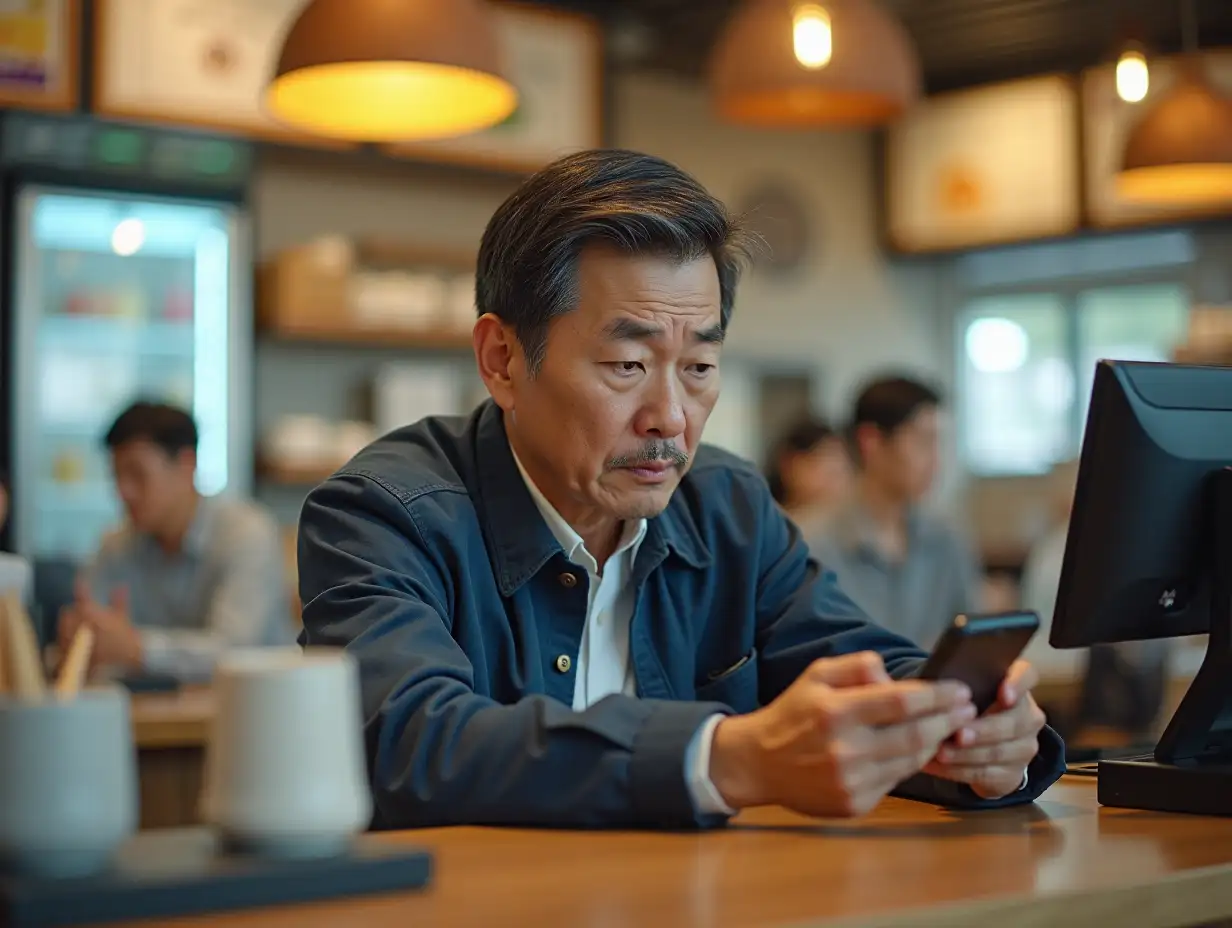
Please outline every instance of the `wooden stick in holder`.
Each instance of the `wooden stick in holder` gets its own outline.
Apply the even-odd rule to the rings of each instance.
[[[26,699],[38,699],[44,696],[46,689],[33,626],[17,593],[10,592],[5,598],[6,642],[8,646],[12,690],[18,697]]]
[[[70,699],[78,693],[84,681],[89,664],[94,641],[94,634],[92,628],[82,624],[75,634],[62,664],[53,690],[59,698]]]

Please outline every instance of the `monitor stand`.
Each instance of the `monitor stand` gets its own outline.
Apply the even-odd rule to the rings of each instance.
[[[1207,511],[1211,577],[1210,628],[1207,651],[1199,671],[1155,747],[1153,761],[1101,760],[1098,765],[1098,801],[1105,806],[1167,812],[1232,816],[1232,468],[1213,472]]]

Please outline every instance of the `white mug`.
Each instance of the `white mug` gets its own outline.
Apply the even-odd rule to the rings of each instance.
[[[136,831],[138,816],[138,781],[128,693],[118,686],[87,688],[68,700],[49,696],[39,701],[0,697],[0,869],[48,877],[80,877],[94,874],[109,866],[118,847]]]
[[[205,820],[216,828],[227,846],[238,851],[277,857],[320,857],[346,852],[355,834],[367,827],[373,812],[365,760],[358,669],[353,657],[340,649],[245,648],[225,654],[218,662],[214,678],[216,710],[208,746],[202,812]]]

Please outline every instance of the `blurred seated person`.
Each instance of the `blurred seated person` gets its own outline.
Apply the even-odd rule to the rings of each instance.
[[[806,537],[819,532],[834,509],[850,491],[852,476],[850,456],[843,436],[821,421],[810,418],[795,424],[772,448],[767,468],[767,480],[773,497]]]
[[[1128,741],[1149,740],[1163,706],[1171,647],[1169,640],[1159,640],[1099,645],[1086,649],[1055,649],[1048,643],[1065,551],[1077,475],[1077,461],[1057,464],[1050,475],[1054,514],[1052,526],[1031,549],[1024,568],[1022,588],[1022,607],[1039,613],[1041,628],[1024,655],[1045,676],[1070,676],[1083,679],[1078,704],[1073,707],[1045,707],[1049,714],[1075,741],[1083,741],[1083,732],[1098,729],[1119,733]]]
[[[200,495],[195,487],[197,428],[189,413],[171,406],[144,402],[131,406],[118,417],[105,436],[117,491],[127,516],[126,525],[105,537],[94,559],[78,578],[75,601],[60,614],[59,638],[62,651],[83,622],[94,629],[93,663],[126,674],[146,672],[169,674],[187,681],[207,679],[221,650],[237,646],[292,644],[294,637],[284,579],[282,546],[276,524],[264,510],[248,502]]]
[[[850,435],[855,454],[856,476],[854,490],[835,512],[823,530],[809,539],[810,547],[820,562],[836,572],[841,587],[873,620],[928,649],[957,614],[980,610],[981,570],[968,541],[950,524],[922,508],[934,484],[939,464],[940,395],[929,386],[904,376],[872,380],[859,393],[854,406]]]
[[[673,164],[635,152],[608,150],[567,155],[530,178],[497,209],[482,237],[477,263],[474,357],[490,397],[468,417],[430,417],[380,438],[308,495],[299,524],[299,571],[305,645],[345,646],[359,664],[369,768],[378,829],[463,824],[593,827],[718,827],[743,808],[779,804],[810,815],[860,816],[891,791],[933,803],[977,809],[1031,802],[1060,775],[1062,749],[1030,696],[1034,671],[1023,662],[1010,671],[996,710],[980,719],[961,685],[910,680],[925,655],[910,642],[869,622],[813,559],[754,467],[700,441],[720,388],[719,367],[741,265],[741,234],[720,202]]]

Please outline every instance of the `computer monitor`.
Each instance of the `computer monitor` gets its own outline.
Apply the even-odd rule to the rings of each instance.
[[[1210,632],[1203,666],[1155,747],[1153,760],[1101,760],[1097,771],[1099,800],[1104,805],[1161,811],[1232,814],[1232,369],[1157,363],[1101,361],[1096,368],[1050,639],[1060,649]]]

